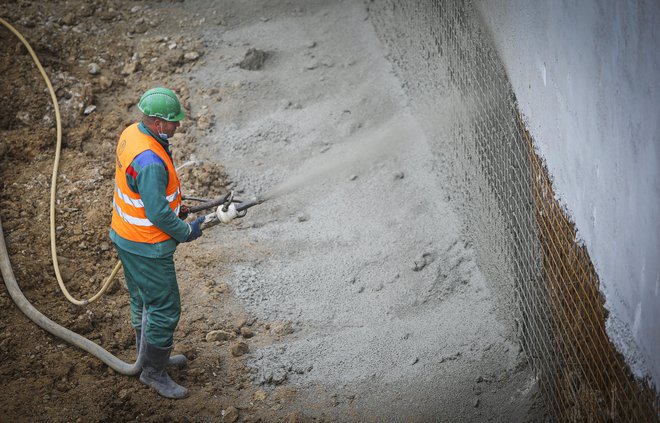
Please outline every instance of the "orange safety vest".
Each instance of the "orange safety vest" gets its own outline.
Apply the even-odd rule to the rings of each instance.
[[[170,236],[154,225],[146,216],[144,205],[139,194],[132,191],[127,183],[126,170],[140,153],[150,150],[159,156],[165,164],[168,172],[168,183],[165,194],[173,212],[178,215],[182,199],[180,183],[171,158],[163,147],[153,137],[142,132],[136,123],[125,129],[121,134],[116,156],[115,188],[113,202],[113,210],[111,227],[122,238],[132,241],[152,244],[168,240]]]

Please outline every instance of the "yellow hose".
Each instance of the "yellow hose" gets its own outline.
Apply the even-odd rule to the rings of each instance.
[[[12,32],[23,44],[27,49],[47,85],[55,111],[57,135],[56,149],[51,182],[50,201],[50,235],[51,253],[54,269],[58,284],[60,288],[67,300],[76,305],[86,305],[100,298],[108,289],[122,266],[121,261],[118,261],[113,270],[104,283],[99,292],[98,292],[90,298],[85,300],[79,300],[70,295],[61,277],[57,255],[56,238],[55,213],[56,197],[56,188],[60,157],[62,138],[61,118],[57,99],[52,84],[34,51],[26,39],[13,26],[0,17],[0,23]]]

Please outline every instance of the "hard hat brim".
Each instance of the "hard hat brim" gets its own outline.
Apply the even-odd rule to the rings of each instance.
[[[149,114],[144,111],[139,105],[138,108],[145,116],[154,117],[167,121],[172,122],[177,122],[183,120],[185,117],[185,113],[183,109],[180,109],[179,113],[175,116],[171,118],[166,117],[159,113],[153,113]]]
[[[183,109],[181,108],[178,114],[173,118],[169,119],[164,119],[171,122],[177,122],[183,120],[185,117],[185,113]]]

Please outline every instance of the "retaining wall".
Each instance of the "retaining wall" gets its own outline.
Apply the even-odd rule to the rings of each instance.
[[[520,114],[513,88],[481,20],[470,2],[454,0],[390,0],[367,2],[372,19],[408,94],[411,108],[425,130],[437,159],[438,170],[448,176],[450,194],[455,206],[466,218],[466,231],[474,242],[481,268],[490,280],[494,295],[513,312],[500,316],[517,325],[522,346],[538,376],[545,401],[557,420],[629,421],[653,421],[658,418],[659,408],[658,398],[648,383],[637,380],[608,337],[605,326],[607,315],[596,272],[586,249],[579,243],[573,222],[558,202],[548,173]],[[450,107],[454,118],[449,128],[433,117],[448,112],[442,107]]]

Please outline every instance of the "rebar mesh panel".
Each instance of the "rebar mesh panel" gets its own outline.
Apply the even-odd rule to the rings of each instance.
[[[469,1],[451,0],[390,0],[366,3],[380,38],[389,50],[390,58],[402,80],[411,105],[430,140],[439,165],[452,168],[447,173],[451,198],[470,223],[466,229],[476,246],[480,266],[491,282],[494,294],[501,303],[511,302],[515,315],[504,316],[517,324],[521,344],[538,377],[543,399],[556,421],[658,421],[660,413],[660,400],[648,384],[636,380],[605,332],[606,311],[595,270],[586,250],[576,240],[575,228],[556,200],[547,171],[534,148],[534,144],[519,113],[513,92],[502,65]],[[449,114],[451,124],[437,117]]]

